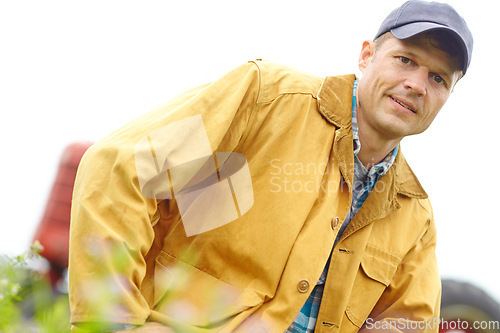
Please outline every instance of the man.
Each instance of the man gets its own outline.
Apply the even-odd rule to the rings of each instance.
[[[93,330],[148,332],[271,332],[438,331],[440,284],[435,255],[436,233],[429,199],[404,159],[399,144],[403,137],[425,131],[446,101],[459,79],[466,73],[471,58],[472,36],[463,20],[450,5],[413,0],[392,12],[382,24],[374,41],[364,41],[358,65],[363,75],[359,81],[352,75],[322,79],[287,67],[258,60],[241,66],[211,84],[188,91],[166,105],[138,119],[93,146],[84,157],[78,173],[73,200],[70,260],[70,299],[74,332]]]

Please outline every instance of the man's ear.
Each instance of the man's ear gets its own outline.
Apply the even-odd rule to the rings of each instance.
[[[362,73],[364,70],[368,65],[371,61],[374,55],[375,51],[375,43],[372,41],[368,40],[363,42],[358,62],[359,69],[360,69]]]

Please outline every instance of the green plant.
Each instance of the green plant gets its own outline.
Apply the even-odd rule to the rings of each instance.
[[[63,294],[55,294],[46,278],[32,268],[30,264],[35,260],[41,260],[40,252],[44,249],[37,240],[31,246],[29,250],[19,256],[13,257],[0,254],[0,333],[9,333],[37,332],[44,333],[64,333],[70,331],[68,297]]]

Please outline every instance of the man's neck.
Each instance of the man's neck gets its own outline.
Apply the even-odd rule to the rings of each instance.
[[[398,145],[401,140],[399,139],[388,140],[388,139],[379,137],[376,133],[370,133],[368,129],[364,129],[362,123],[361,124],[358,119],[359,133],[359,138],[361,146],[358,154],[356,155],[366,169],[369,170],[373,166],[380,162]]]

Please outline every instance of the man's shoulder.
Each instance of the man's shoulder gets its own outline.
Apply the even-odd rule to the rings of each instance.
[[[272,100],[281,95],[286,94],[308,94],[315,98],[324,80],[324,78],[298,69],[294,67],[264,60],[258,59],[248,63],[256,67],[259,72],[261,88],[261,95],[259,99],[260,102],[264,102]]]

